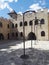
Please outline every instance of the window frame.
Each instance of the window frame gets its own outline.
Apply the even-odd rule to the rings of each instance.
[[[22,26],[22,22],[20,22],[20,28]]]
[[[20,32],[20,36],[23,37],[23,32]]]
[[[17,22],[15,25],[15,28],[19,27],[18,26]]]
[[[45,24],[45,20],[43,18],[40,20],[40,24]]]
[[[14,24],[12,22],[12,28],[14,28]]]
[[[29,22],[30,27],[32,24],[33,26],[33,23],[31,19]]]
[[[25,21],[24,24],[24,26],[27,26],[27,21]]]
[[[41,31],[41,36],[44,37],[45,35],[45,31]]]
[[[0,27],[4,26],[3,25],[1,21],[0,23]]]

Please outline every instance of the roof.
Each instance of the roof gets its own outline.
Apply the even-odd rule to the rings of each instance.
[[[17,13],[14,11],[11,12],[7,14],[11,16],[9,17],[11,17],[16,20],[17,20]]]

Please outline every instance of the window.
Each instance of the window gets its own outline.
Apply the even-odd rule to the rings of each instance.
[[[22,31],[20,34],[21,38],[23,35]]]
[[[27,26],[27,21],[25,21],[24,24],[24,26]]]
[[[0,21],[0,27],[2,27],[2,23]]]
[[[16,23],[15,25],[16,29],[18,26]]]
[[[20,22],[20,26],[22,26],[22,22]]]
[[[10,34],[8,32],[7,36],[9,40],[10,37]]]
[[[16,32],[16,37],[18,37],[18,32]]]
[[[9,29],[9,24],[7,26]]]
[[[14,37],[14,33],[12,33],[12,37]]]
[[[29,25],[32,25],[32,21],[31,22],[30,20]]]
[[[45,21],[43,20],[45,19],[41,19],[40,24],[44,24]]]
[[[43,30],[41,33],[41,36],[45,36],[45,32]]]
[[[35,25],[38,25],[38,19],[35,20]]]
[[[14,28],[14,24],[12,24],[12,28]]]

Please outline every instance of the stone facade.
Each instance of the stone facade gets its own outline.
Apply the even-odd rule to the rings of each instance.
[[[9,39],[15,39],[16,34],[15,36],[15,34],[17,30],[15,26],[14,28],[14,23],[13,23],[8,19],[6,19],[2,17],[0,19],[0,40],[4,40],[2,39],[6,40]]]
[[[3,34],[5,38],[3,39],[8,39],[8,34],[9,36],[8,32],[9,34],[10,32],[10,39],[20,39],[18,40],[23,39],[24,34],[25,32],[25,39],[28,40],[26,39],[40,40],[48,41],[49,39],[49,16],[48,9],[43,9],[43,11],[39,10],[37,11],[39,12],[33,13],[35,12],[26,11],[28,12],[24,14],[24,24],[25,30],[23,33],[23,15],[17,14],[17,19],[14,17],[13,19],[11,16],[10,21],[5,19],[0,19],[0,20],[3,24],[3,25],[2,29],[0,26],[0,33],[2,33]],[[7,26],[9,23],[10,27],[8,28]],[[13,24],[14,27],[12,27]],[[14,15],[15,15],[15,14],[14,13]],[[36,20],[36,18],[37,18],[37,19]]]
[[[35,37],[34,38],[35,35],[37,40],[49,40],[49,19],[48,14],[49,16],[48,11],[48,9],[43,9],[43,11],[39,10],[38,9],[38,13],[37,11],[36,14],[32,12],[29,12],[28,10],[28,12],[24,14],[24,22],[27,22],[26,25],[24,23],[25,27],[25,38],[28,39],[29,35],[34,36],[33,37],[34,39]],[[23,15],[17,14],[17,20],[13,22],[16,23],[17,23],[18,27],[17,27],[20,34],[22,32],[23,34]],[[38,21],[38,23],[36,25],[35,20],[35,15],[37,17]],[[28,22],[32,21],[32,25],[30,25],[30,23]],[[32,31],[32,35],[31,34]],[[21,24],[20,25],[20,23],[21,23]]]

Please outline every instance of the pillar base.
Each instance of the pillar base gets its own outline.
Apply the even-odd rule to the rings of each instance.
[[[24,59],[28,59],[30,57],[27,55],[21,55],[20,58]]]

